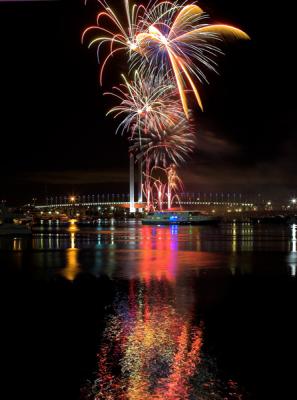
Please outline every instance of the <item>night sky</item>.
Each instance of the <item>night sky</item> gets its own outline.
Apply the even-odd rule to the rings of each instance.
[[[110,117],[104,117],[111,103],[102,94],[98,81],[98,68],[95,49],[89,50],[80,43],[81,31],[94,22],[98,6],[96,0],[89,0],[85,7],[84,0],[65,1],[0,2],[0,47],[1,51],[0,82],[1,115],[0,120],[1,144],[1,174],[0,197],[14,203],[29,201],[33,196],[42,200],[46,194],[128,192],[128,169],[127,140],[114,134],[116,125]],[[297,139],[296,120],[296,65],[293,59],[295,55],[295,22],[292,2],[282,1],[277,8],[267,0],[255,2],[228,0],[202,0],[198,4],[212,16],[212,21],[230,23],[246,31],[252,38],[251,42],[231,42],[223,47],[226,56],[219,58],[219,75],[208,73],[210,85],[205,84],[200,90],[205,109],[204,113],[196,112],[197,126],[198,150],[182,171],[186,191],[234,191],[270,193],[268,195],[293,194],[297,191],[296,160]],[[112,85],[120,83],[120,73],[126,73],[125,55],[110,62],[103,91],[110,90]],[[120,8],[120,0],[109,1]]]

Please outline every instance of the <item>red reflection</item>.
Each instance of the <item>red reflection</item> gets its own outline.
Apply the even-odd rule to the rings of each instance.
[[[138,274],[139,278],[147,283],[153,278],[159,281],[164,280],[175,283],[179,270],[183,272],[186,269],[194,269],[198,271],[203,268],[209,269],[218,267],[227,256],[207,251],[201,251],[199,228],[193,230],[193,235],[191,234],[192,230],[185,230],[179,226],[161,227],[143,226],[141,229],[141,247],[138,265]],[[196,247],[196,251],[192,249]]]
[[[139,272],[140,276],[144,281],[148,282],[152,279],[174,281],[176,277],[177,265],[178,235],[177,227],[173,226],[169,228],[164,228],[160,227],[152,228],[148,226],[143,226],[142,231],[142,243],[141,248],[142,252],[142,256],[139,267]]]

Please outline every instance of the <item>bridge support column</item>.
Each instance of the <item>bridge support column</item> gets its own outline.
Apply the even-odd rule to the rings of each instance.
[[[135,212],[135,165],[134,156],[131,152],[130,155],[130,212],[133,213]]]
[[[142,188],[143,182],[143,173],[142,166],[143,168],[142,162],[143,161],[139,160],[138,165],[138,203],[140,203],[140,205],[143,201],[143,192]],[[144,210],[142,208],[138,210],[141,212]]]

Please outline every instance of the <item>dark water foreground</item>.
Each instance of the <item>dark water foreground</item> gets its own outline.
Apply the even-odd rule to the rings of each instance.
[[[129,400],[168,399],[172,400],[201,399],[296,399],[296,352],[297,330],[295,326],[297,298],[296,281],[297,254],[296,241],[296,226],[223,225],[218,227],[145,227],[131,223],[102,226],[96,229],[78,228],[74,225],[64,230],[55,226],[37,229],[31,239],[0,239],[1,303],[1,358],[3,383],[0,390],[9,390],[4,399],[88,399]]]

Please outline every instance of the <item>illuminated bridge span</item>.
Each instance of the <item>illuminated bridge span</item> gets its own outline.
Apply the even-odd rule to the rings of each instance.
[[[181,206],[185,209],[196,209],[219,214],[248,213],[254,214],[258,212],[273,213],[277,215],[297,214],[297,198],[286,199],[282,202],[276,203],[265,199],[260,195],[249,196],[236,193],[180,193],[180,202],[174,202],[172,207],[177,207]],[[141,201],[131,200],[129,194],[96,194],[98,195],[66,196],[52,196],[47,198],[45,204],[33,204],[36,210],[42,212],[58,212],[63,211],[67,214],[82,213],[90,211],[90,213],[100,213],[123,210],[133,212],[141,209],[145,209],[146,203]],[[168,203],[164,204],[164,209],[166,209]],[[133,202],[133,207],[130,206]]]
[[[103,196],[97,199],[97,196],[89,196],[89,198],[71,196],[60,199],[65,201],[55,202],[56,198],[49,198],[46,204],[35,205],[36,216],[43,219],[60,219],[65,217],[98,217],[103,218],[127,216],[129,212],[133,214],[145,210],[146,203],[142,202],[133,202],[133,211],[131,211],[131,203],[128,196],[122,195],[115,196],[112,200],[105,200],[107,196]],[[225,202],[223,197],[218,201],[211,201],[211,196],[205,201],[206,196],[201,196],[204,200],[197,198],[193,195],[189,197],[181,195],[181,202],[172,204],[177,208],[181,205],[183,209],[204,211],[222,217],[227,221],[232,221],[236,220],[247,221],[251,219],[256,219],[276,217],[286,218],[288,217],[296,219],[297,211],[297,202],[291,200],[282,204],[275,204],[270,201],[262,201],[257,203],[240,201],[228,201],[228,195]],[[164,203],[164,210],[168,206]]]
[[[70,203],[60,203],[54,204],[56,203],[41,205],[36,205],[35,207],[37,210],[48,209],[71,208],[75,208],[75,207],[79,208],[96,207],[112,207],[127,208],[131,207],[129,202],[121,201],[110,201],[108,202],[94,202],[80,203],[76,202]],[[143,204],[137,204],[136,202],[135,207],[140,208],[146,206]]]
[[[53,203],[41,205],[37,205],[34,207],[38,210],[62,209],[77,208],[88,208],[103,207],[126,208],[130,208],[130,202],[124,201],[105,201],[83,202],[74,202],[58,203]],[[225,202],[221,202],[201,201],[192,201],[182,201],[174,203],[174,206],[178,207],[180,205],[186,207],[192,208],[196,206],[211,207],[235,207],[239,209],[252,209],[255,205],[251,203]],[[136,209],[145,208],[146,203],[134,203]],[[164,203],[165,208],[168,203]]]
[[[45,204],[37,205],[37,208],[58,208],[81,207],[92,207],[111,206],[124,207],[131,206],[131,202],[135,204],[135,208],[143,207],[145,202],[138,192],[138,196],[127,194],[112,194],[105,194],[82,195],[58,196],[50,196],[46,198]],[[175,202],[175,206],[181,205],[188,206],[202,205],[207,206],[221,206],[252,207],[256,204],[264,203],[260,195],[254,196],[244,195],[240,193],[199,193],[181,193],[179,197],[180,199],[180,203]],[[136,201],[135,197],[139,197]]]

